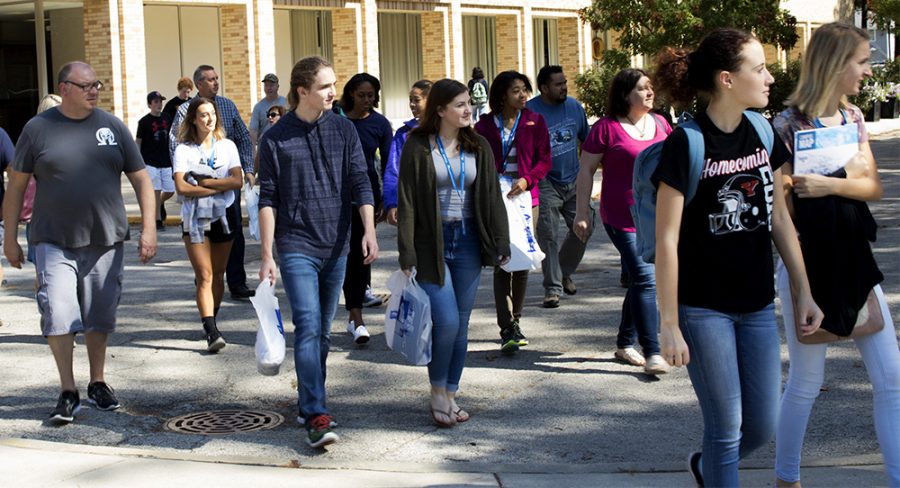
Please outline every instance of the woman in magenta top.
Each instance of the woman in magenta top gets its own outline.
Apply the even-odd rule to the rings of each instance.
[[[653,113],[654,94],[649,77],[640,69],[627,68],[617,73],[610,85],[607,106],[609,114],[594,125],[587,139],[583,144],[577,181],[577,205],[574,231],[585,241],[588,235],[589,205],[594,173],[602,166],[600,214],[605,229],[621,256],[622,263],[632,279],[623,304],[615,357],[621,361],[637,366],[643,366],[647,374],[661,374],[667,372],[667,366],[660,354],[658,338],[658,316],[656,308],[656,287],[654,266],[644,261],[637,250],[635,229],[629,207],[634,204],[632,185],[634,162],[639,152],[653,144],[665,139],[672,129],[662,117]],[[633,348],[636,337],[643,350],[643,355]]]
[[[482,115],[474,130],[487,139],[492,149],[497,170],[501,175],[512,179],[512,188],[507,197],[512,197],[530,190],[532,202],[532,230],[537,216],[539,191],[538,184],[548,173],[552,165],[552,160],[548,127],[542,116],[526,108],[525,105],[533,91],[528,78],[523,74],[513,71],[506,71],[497,75],[490,87],[489,101],[490,113]],[[507,272],[497,266],[494,271],[494,294],[496,310],[501,339],[501,352],[512,353],[528,343],[519,326],[528,279],[528,271]]]

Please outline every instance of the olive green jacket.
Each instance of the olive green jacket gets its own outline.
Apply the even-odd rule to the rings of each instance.
[[[444,286],[444,255],[442,219],[436,185],[436,178],[428,135],[413,132],[404,145],[400,159],[398,185],[398,243],[399,259],[401,270],[416,266],[418,281]],[[475,155],[476,165],[476,177],[472,185],[474,213],[481,244],[481,260],[484,267],[497,265],[499,256],[510,256],[509,229],[506,211],[490,146],[483,137],[478,136],[480,147]]]

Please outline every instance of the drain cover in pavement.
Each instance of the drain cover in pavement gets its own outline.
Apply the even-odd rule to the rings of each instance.
[[[220,435],[269,429],[273,428],[283,423],[284,419],[280,414],[271,411],[253,410],[223,410],[192,413],[170,419],[165,425],[166,430],[181,433],[207,435]]]

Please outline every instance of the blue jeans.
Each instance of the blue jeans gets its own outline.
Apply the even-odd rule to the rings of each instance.
[[[703,415],[704,429],[701,464],[705,486],[739,486],[738,461],[773,438],[778,419],[781,374],[780,343],[774,312],[774,304],[770,303],[759,311],[742,314],[724,313],[709,309],[679,305],[680,328],[689,349],[690,359],[688,370]]]
[[[280,255],[282,278],[291,308],[292,321],[295,327],[294,357],[298,386],[298,403],[301,414],[308,418],[317,415],[327,413],[325,385],[326,373],[326,361],[330,344],[330,330],[340,295],[346,267],[347,257],[325,259],[294,252]]]
[[[655,266],[644,261],[638,253],[636,242],[636,233],[623,231],[604,223],[605,229],[615,247],[619,251],[623,267],[632,278],[632,283],[626,293],[622,308],[622,317],[617,338],[617,348],[623,348],[633,346],[637,337],[645,357],[661,353],[658,338],[659,323],[656,298]]]
[[[432,334],[432,359],[428,366],[429,379],[432,386],[440,388],[446,387],[448,391],[454,392],[458,390],[467,352],[468,334],[468,325],[481,275],[481,245],[475,220],[467,220],[464,226],[461,221],[443,223],[445,280],[443,286],[432,283],[419,283],[430,298],[433,325]]]

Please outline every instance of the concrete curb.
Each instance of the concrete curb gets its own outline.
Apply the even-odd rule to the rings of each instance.
[[[100,446],[79,445],[38,440],[15,438],[0,438],[0,446],[45,451],[178,461],[321,470],[355,470],[379,472],[414,473],[446,472],[463,473],[564,474],[626,474],[679,473],[685,470],[683,463],[617,463],[567,464],[532,464],[460,463],[456,464],[438,463],[407,463],[376,461],[357,462],[353,463],[307,459],[302,463],[297,459],[283,459],[247,456],[206,456],[177,451],[168,451]],[[848,457],[832,457],[804,458],[802,467],[835,467],[882,466],[881,455],[860,455]],[[759,461],[742,461],[741,470],[771,470],[771,464]]]

